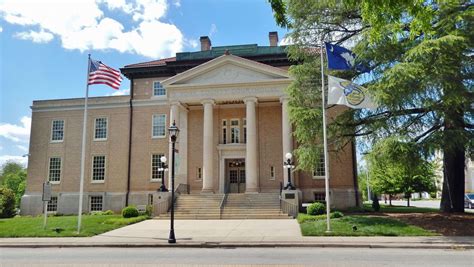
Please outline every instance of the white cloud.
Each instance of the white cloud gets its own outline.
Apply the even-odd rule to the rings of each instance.
[[[291,37],[286,36],[280,40],[279,45],[280,46],[292,45],[294,43],[292,39],[291,38]]]
[[[123,90],[118,90],[112,93],[108,94],[110,96],[118,96],[129,95],[130,93],[130,89],[125,89]]]
[[[0,136],[10,140],[14,142],[28,143],[29,142],[29,138],[31,126],[31,118],[25,116],[21,118],[21,125],[18,125],[6,123],[0,123]]]
[[[50,41],[55,37],[60,39],[63,47],[70,50],[77,49],[81,51],[93,49],[99,50],[112,49],[121,52],[134,53],[152,58],[165,57],[170,56],[182,50],[185,40],[182,33],[175,25],[161,21],[165,15],[168,8],[167,0],[83,0],[79,1],[69,0],[53,0],[43,1],[21,0],[7,0],[0,5],[0,17],[9,23],[22,26],[28,30],[14,34],[18,38],[30,40],[34,42],[45,43]],[[106,17],[100,7],[112,10],[118,10],[124,12],[127,16],[135,21],[128,32],[122,23],[110,17]]]
[[[210,30],[208,36],[209,34],[209,38],[210,37],[216,33],[218,32],[216,24],[212,23],[214,24],[211,24]]]
[[[25,152],[28,152],[28,147],[23,145],[16,145],[17,148]]]
[[[5,163],[10,162],[16,162],[26,167],[27,166],[28,158],[28,157],[17,156],[11,155],[1,155],[0,158],[0,167],[2,167]]]
[[[3,32],[3,29],[0,25],[0,33]]]
[[[20,32],[15,34],[14,37],[24,40],[30,40],[36,43],[47,43],[53,39],[54,38],[53,34],[52,34],[41,29],[42,30],[38,32],[30,30],[29,32]]]
[[[173,0],[173,5],[179,8],[180,6],[181,8],[181,1],[179,0]]]

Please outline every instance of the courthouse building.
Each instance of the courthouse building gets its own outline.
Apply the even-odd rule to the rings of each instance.
[[[283,164],[286,153],[291,152],[296,146],[288,113],[288,97],[285,91],[292,80],[287,71],[291,64],[283,47],[279,46],[277,33],[272,31],[269,35],[270,46],[239,45],[212,47],[209,37],[201,37],[201,51],[177,53],[175,57],[128,65],[120,69],[122,74],[130,80],[130,96],[89,97],[84,188],[84,212],[107,210],[119,211],[128,204],[141,205],[150,204],[164,177],[169,188],[169,172],[163,170],[160,159],[163,155],[170,159],[170,143],[167,129],[174,120],[180,131],[176,146],[176,185],[193,195],[251,194],[257,197],[266,193],[279,193],[281,184],[286,185],[288,177]],[[49,211],[65,214],[77,213],[78,204],[84,98],[33,101],[32,120],[26,193],[22,200],[21,214],[39,214],[42,210],[41,192],[43,182],[49,180],[52,185],[53,197],[48,206]],[[333,207],[344,208],[356,205],[357,197],[354,148],[350,145],[338,153],[330,153],[330,189]],[[302,193],[303,202],[324,200],[324,159],[313,172],[295,171],[292,176],[293,183]],[[330,108],[330,115],[335,115],[340,107]]]

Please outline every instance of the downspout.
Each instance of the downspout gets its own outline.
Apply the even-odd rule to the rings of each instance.
[[[132,136],[133,116],[133,106],[132,102],[134,89],[133,82],[133,77],[130,81],[130,96],[129,105],[130,109],[129,130],[129,134],[128,155],[128,165],[127,182],[127,186],[126,197],[125,206],[128,206],[129,202],[130,185],[131,181],[131,156]]]
[[[353,180],[355,196],[356,207],[360,206],[359,205],[358,185],[357,172],[357,164],[356,151],[355,138],[351,141],[352,147],[352,154],[353,172]]]

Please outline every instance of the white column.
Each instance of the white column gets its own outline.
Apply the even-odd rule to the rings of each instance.
[[[209,99],[201,102],[203,104],[204,108],[203,136],[203,184],[202,193],[212,193],[214,180],[213,173],[214,149],[213,136],[214,132],[213,125],[213,111],[214,101]]]
[[[289,100],[288,96],[283,96],[279,99],[282,104],[282,160],[281,164],[282,164],[284,178],[284,182],[283,185],[285,186],[288,182],[288,176],[287,169],[283,168],[283,162],[286,161],[285,155],[289,152],[293,154],[293,150],[292,133],[291,124],[289,116],[288,102]],[[294,181],[291,182],[294,184]]]
[[[258,152],[257,148],[258,142],[257,137],[256,112],[256,108],[257,98],[253,97],[248,97],[243,99],[246,105],[246,126],[247,130],[246,151],[246,163],[245,167],[246,173],[246,193],[255,193],[259,191],[258,182]]]
[[[173,102],[172,104],[171,102],[170,113],[170,118],[169,123],[170,127],[175,121],[177,127],[179,127],[179,117],[180,119],[179,112],[179,103],[177,102]],[[166,186],[171,190],[171,167],[174,163],[175,164],[172,160],[172,144],[170,140],[170,137],[168,135],[169,145],[169,151],[168,158],[169,170],[168,172],[169,180]],[[175,181],[175,185],[176,187],[179,183],[178,176],[179,171],[176,171],[175,176],[176,180]],[[178,134],[178,139],[175,146],[178,150],[179,152],[179,139],[181,136],[181,131],[179,135]],[[176,161],[179,162],[179,154],[175,154]],[[177,170],[178,169],[176,165],[175,166],[175,170]],[[166,130],[167,134],[168,134],[167,128]]]

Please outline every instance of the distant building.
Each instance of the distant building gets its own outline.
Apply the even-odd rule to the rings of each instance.
[[[288,177],[283,165],[284,155],[292,151],[296,144],[293,138],[288,113],[288,97],[284,89],[293,81],[287,71],[291,64],[283,47],[279,47],[276,31],[269,34],[270,46],[244,45],[212,47],[209,37],[201,37],[201,51],[177,53],[175,57],[128,65],[120,70],[130,80],[131,96],[92,97],[89,101],[89,107],[86,150],[84,198],[84,212],[107,210],[120,211],[126,204],[145,205],[151,202],[164,177],[169,177],[169,173],[162,170],[161,156],[169,158],[170,146],[167,128],[175,121],[180,130],[177,144],[176,169],[176,183],[188,189],[191,194],[225,194],[279,192],[281,184],[286,184]],[[43,182],[49,180],[53,187],[53,200],[49,203],[48,210],[64,214],[77,213],[79,187],[81,143],[84,98],[34,101],[32,107],[32,119],[27,188],[21,203],[22,214],[37,214],[42,212],[41,192]],[[356,205],[357,187],[354,170],[355,162],[353,147],[349,145],[338,154],[330,153],[330,182],[332,202],[335,207],[344,208]],[[302,192],[303,202],[324,200],[324,159],[312,173],[296,171],[294,177],[294,183]],[[342,111],[342,106],[329,109],[330,116]]]

